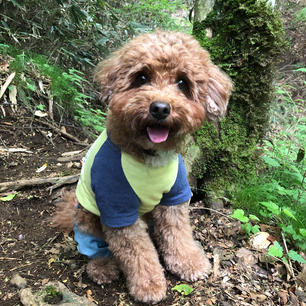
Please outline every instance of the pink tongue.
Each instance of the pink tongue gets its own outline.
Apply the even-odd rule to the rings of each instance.
[[[169,131],[169,129],[164,127],[158,127],[150,128],[152,127],[147,127],[147,132],[150,139],[153,143],[160,143],[166,141],[168,137]]]

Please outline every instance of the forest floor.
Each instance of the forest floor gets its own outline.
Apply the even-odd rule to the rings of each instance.
[[[19,289],[10,282],[16,273],[25,280],[28,287],[35,291],[48,282],[56,280],[61,282],[73,292],[80,296],[85,296],[96,305],[143,305],[134,301],[128,294],[124,279],[101,287],[91,281],[85,273],[86,258],[78,253],[71,235],[64,235],[50,226],[50,218],[54,211],[61,187],[50,192],[50,184],[39,186],[26,186],[21,189],[11,201],[0,201],[0,295],[1,305],[8,306],[20,305]],[[195,238],[200,242],[213,264],[213,271],[208,280],[189,283],[180,280],[167,272],[168,290],[167,299],[161,302],[163,306],[178,305],[306,305],[306,295],[303,289],[303,274],[295,269],[296,280],[282,262],[265,257],[266,249],[257,251],[251,241],[240,228],[240,223],[230,217],[231,209],[225,208],[217,211],[206,208],[201,201],[191,204],[191,220],[194,230]],[[59,135],[55,135],[53,130],[48,127],[48,132],[53,134],[52,142],[41,135],[47,131],[45,126],[19,112],[10,115],[8,110],[6,118],[0,122],[2,149],[0,156],[2,165],[0,175],[3,181],[12,181],[16,184],[22,179],[62,177],[79,173],[80,160],[63,162],[63,153],[84,150],[84,147]],[[195,290],[187,296],[170,289],[179,284],[188,284]],[[3,148],[18,148],[27,149],[27,152],[6,153]],[[268,228],[262,225],[261,230],[270,233],[272,241],[276,232],[276,228]],[[82,131],[67,127],[70,133],[80,136]],[[36,172],[43,164],[48,164],[44,171]],[[11,192],[2,192],[1,197],[8,196]],[[65,159],[79,159],[69,157]]]
[[[87,276],[85,270],[87,259],[78,253],[72,235],[65,235],[50,226],[50,218],[54,212],[55,206],[60,196],[62,186],[55,185],[65,177],[70,176],[69,188],[80,171],[80,161],[92,140],[88,140],[82,130],[72,124],[64,126],[45,119],[34,117],[20,107],[14,112],[10,107],[2,108],[3,118],[0,122],[0,183],[12,182],[11,188],[0,187],[0,305],[9,306],[22,305],[20,301],[20,288],[12,283],[12,278],[17,274],[26,282],[25,286],[35,291],[50,281],[60,281],[72,292],[85,297],[94,304],[106,306],[144,305],[133,300],[129,295],[123,278],[109,285],[100,286],[92,282]],[[259,250],[255,248],[254,242],[241,230],[239,222],[230,217],[232,211],[230,207],[217,210],[206,208],[203,202],[192,202],[190,212],[195,238],[201,243],[213,266],[213,271],[207,280],[187,283],[166,272],[168,287],[167,298],[158,304],[163,306],[216,305],[283,305],[306,306],[306,266],[293,265],[292,267],[266,256],[266,248]],[[288,27],[287,31],[292,38],[293,48],[284,58],[279,70],[278,84],[289,84],[294,77],[296,89],[292,91],[295,98],[305,98],[303,79],[296,80],[293,67],[296,62],[305,61],[305,38],[303,30],[297,28],[293,29]],[[194,289],[188,296],[171,289],[179,284],[187,284]],[[262,224],[261,231],[271,233],[267,241],[273,241],[273,236],[278,234],[276,228],[268,227]],[[37,179],[46,179],[50,182],[39,185]],[[16,188],[25,181],[29,182],[27,186]],[[17,192],[9,189],[19,189]]]

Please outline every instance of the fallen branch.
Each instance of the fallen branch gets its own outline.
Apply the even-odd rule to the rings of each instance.
[[[57,161],[60,162],[69,162],[78,161],[82,160],[82,159],[85,155],[85,153],[81,153],[83,154],[74,155],[66,156],[57,158]]]
[[[56,127],[50,123],[39,119],[35,118],[35,121],[40,123],[46,126],[47,126],[56,132],[69,139],[72,140],[78,144],[84,146],[88,146],[90,145],[79,140],[79,139],[72,135],[66,132],[61,130],[60,128]]]
[[[18,152],[32,154],[33,152],[24,148],[6,148],[0,147],[0,151],[2,151],[10,153],[20,153]]]
[[[76,182],[79,178],[79,174],[69,176],[61,177],[54,177],[40,178],[26,179],[20,180],[1,183],[0,184],[0,192],[6,191],[9,190],[18,190],[24,187],[31,186],[35,186],[49,184],[54,184],[54,185],[50,187],[51,191],[61,186],[68,184],[72,184]]]
[[[77,161],[81,161],[83,157],[84,157],[86,153],[86,149],[82,149],[84,150],[79,150],[70,152],[66,152],[61,154],[62,156],[58,158],[57,159],[58,162],[66,162]]]

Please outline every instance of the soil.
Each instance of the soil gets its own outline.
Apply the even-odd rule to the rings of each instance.
[[[90,280],[85,271],[87,259],[78,253],[72,235],[65,235],[50,226],[50,218],[54,212],[56,203],[59,199],[62,186],[54,190],[50,190],[50,184],[28,186],[16,191],[0,191],[0,256],[0,306],[21,306],[18,288],[11,284],[10,280],[17,273],[27,281],[27,286],[35,290],[50,281],[60,281],[73,292],[88,299],[101,306],[115,305],[119,306],[132,305],[139,306],[144,304],[136,302],[128,295],[124,278],[111,284],[100,286]],[[227,207],[217,211],[208,208],[201,202],[192,202],[190,215],[195,237],[201,243],[213,266],[213,271],[207,280],[187,283],[166,272],[168,287],[167,298],[158,304],[163,306],[180,305],[221,305],[225,306],[236,305],[306,305],[306,268],[293,263],[293,275],[289,266],[280,261],[274,261],[265,256],[267,250],[255,250],[249,238],[241,229],[239,222],[231,218],[231,209]],[[16,112],[7,107],[0,110],[5,110],[5,115],[0,121],[0,183],[34,178],[61,177],[80,173],[80,159],[66,162],[58,161],[63,153],[82,150],[81,155],[86,153],[86,147],[68,139],[53,129],[36,121],[34,116],[20,106]],[[280,71],[292,70],[295,63],[305,60],[304,45],[299,44],[305,37],[300,27],[296,27],[295,32],[290,34],[291,28],[287,31],[292,37],[297,55],[293,57],[292,53],[283,60]],[[49,121],[54,125],[65,130],[83,142],[91,143],[93,139],[87,139],[82,129],[69,122],[59,124]],[[195,290],[189,295],[184,295],[173,289],[177,284],[187,284]],[[279,235],[277,229],[261,225],[261,230],[271,233],[270,241]],[[6,152],[7,148],[26,148],[28,152]],[[298,90],[295,95],[304,99],[306,94]],[[6,196],[17,194],[13,199],[4,202]],[[289,82],[289,79],[282,75],[279,82]],[[302,78],[296,83],[299,89],[303,83]],[[36,171],[43,166],[46,168],[41,171]],[[73,188],[74,184],[67,187]]]
[[[81,296],[86,296],[98,305],[143,305],[134,301],[128,294],[124,279],[105,286],[98,286],[87,277],[85,270],[87,259],[78,253],[72,235],[65,235],[50,226],[50,218],[54,212],[55,205],[60,196],[61,188],[54,190],[50,195],[49,185],[31,186],[21,189],[11,201],[0,201],[0,290],[1,306],[20,306],[19,291],[10,281],[16,272],[27,281],[27,286],[35,290],[50,281],[58,280],[65,284],[71,291]],[[207,280],[193,283],[187,283],[168,273],[166,275],[169,289],[166,300],[162,301],[159,305],[283,305],[288,299],[288,305],[306,305],[306,296],[299,285],[303,286],[302,280],[298,284],[282,263],[270,262],[260,257],[266,252],[258,252],[250,246],[249,239],[241,230],[239,222],[229,217],[232,211],[226,208],[218,211],[205,208],[203,202],[196,202],[191,204],[191,220],[196,238],[202,245],[214,266],[214,271]],[[62,153],[81,150],[85,147],[80,146],[34,120],[21,109],[16,114],[7,109],[6,116],[0,123],[2,148],[24,148],[33,153],[18,152],[8,153],[0,150],[1,172],[1,181],[15,181],[26,178],[57,177],[79,173],[80,162],[59,162]],[[185,296],[171,288],[179,284],[189,284],[194,290],[192,294]],[[82,130],[67,124],[66,130],[81,138]],[[43,164],[47,164],[46,170],[36,172]],[[1,192],[0,197],[5,197],[13,192]],[[49,139],[42,136],[42,132],[52,134]],[[302,268],[298,265],[294,267],[299,271]],[[292,302],[297,300],[300,304]]]

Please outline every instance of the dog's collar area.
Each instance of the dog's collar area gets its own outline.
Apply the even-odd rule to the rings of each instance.
[[[156,156],[157,154],[156,150],[151,149],[145,150],[144,148],[143,152],[147,155],[152,156]]]

